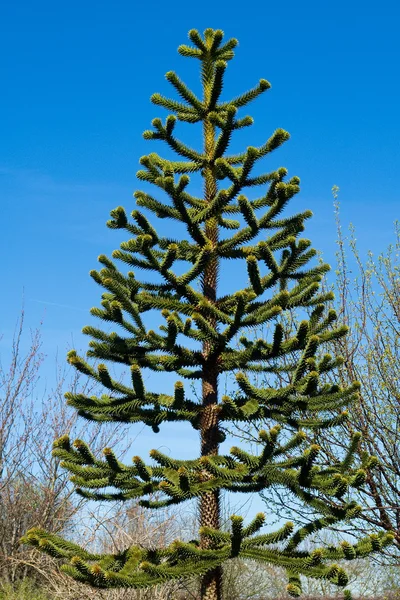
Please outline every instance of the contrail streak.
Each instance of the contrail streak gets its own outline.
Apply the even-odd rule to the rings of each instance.
[[[30,299],[30,301],[31,301],[42,304],[47,305],[68,309],[76,310],[84,312],[89,312],[85,309],[83,309],[78,307],[67,305],[52,302],[39,300],[37,299]]]

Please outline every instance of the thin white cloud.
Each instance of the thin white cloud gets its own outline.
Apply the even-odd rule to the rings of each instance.
[[[84,309],[79,307],[68,305],[56,303],[48,301],[39,300],[39,299],[30,298],[28,301],[35,302],[41,304],[48,305],[65,309],[77,310],[78,311],[84,312],[88,313],[87,309]]]
[[[24,188],[28,187],[30,191],[49,194],[56,193],[81,193],[100,194],[102,195],[120,193],[126,194],[126,187],[113,182],[105,182],[99,183],[93,182],[84,182],[62,181],[56,179],[47,173],[34,169],[16,168],[0,165],[0,177],[8,178],[9,182]]]

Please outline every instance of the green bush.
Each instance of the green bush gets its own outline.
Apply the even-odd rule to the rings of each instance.
[[[26,578],[14,585],[7,583],[0,582],[0,600],[50,600],[50,596],[33,581],[28,578]]]

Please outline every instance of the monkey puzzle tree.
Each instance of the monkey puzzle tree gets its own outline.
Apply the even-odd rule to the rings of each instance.
[[[126,230],[131,237],[112,256],[128,265],[159,275],[155,282],[140,279],[131,271],[124,275],[106,255],[98,257],[103,268],[90,274],[106,290],[102,297],[102,308],[92,308],[92,315],[118,326],[118,332],[107,333],[90,325],[82,331],[92,337],[88,357],[130,366],[131,382],[123,384],[113,378],[103,362],[96,369],[71,350],[68,360],[80,371],[104,385],[106,391],[100,398],[67,392],[67,400],[86,420],[143,423],[157,431],[167,421],[187,421],[200,435],[200,457],[194,460],[178,460],[152,449],[150,465],[135,455],[132,467],[121,463],[110,448],[104,448],[104,458],[96,457],[85,442],[62,437],[54,443],[54,456],[59,456],[81,495],[94,500],[134,500],[151,510],[197,498],[200,506],[199,538],[190,542],[176,541],[167,547],[147,549],[135,546],[113,555],[97,555],[44,530],[29,530],[23,541],[64,560],[62,569],[76,579],[96,587],[147,587],[175,578],[200,575],[202,600],[222,599],[222,564],[230,558],[241,557],[280,566],[287,570],[289,595],[301,595],[301,576],[324,578],[344,588],[347,582],[346,572],[333,561],[351,559],[379,550],[393,539],[389,533],[371,535],[353,545],[345,541],[339,546],[306,551],[301,544],[310,535],[337,522],[358,517],[361,508],[349,498],[348,489],[360,487],[375,459],[365,454],[360,465],[352,466],[359,435],[353,436],[343,461],[325,465],[319,458],[319,446],[306,444],[306,432],[335,427],[347,417],[346,410],[333,417],[329,412],[346,406],[359,394],[357,381],[345,389],[333,384],[320,384],[319,377],[338,366],[343,359],[326,354],[318,360],[321,345],[346,334],[346,327],[333,327],[336,315],[325,307],[331,296],[318,290],[323,273],[329,269],[328,265],[305,266],[316,255],[309,240],[298,238],[311,211],[284,217],[281,213],[300,188],[297,176],[285,181],[288,172],[283,168],[259,175],[252,173],[255,163],[287,141],[289,134],[278,128],[262,147],[250,147],[237,155],[226,154],[233,131],[252,125],[251,116],[238,118],[237,111],[271,87],[264,79],[255,88],[227,102],[220,101],[224,74],[237,42],[233,38],[222,45],[223,31],[206,29],[202,38],[195,29],[188,34],[195,47],[179,46],[180,55],[200,60],[203,97],[199,98],[171,71],[166,76],[182,98],[178,101],[154,94],[151,101],[173,113],[164,122],[157,118],[152,123],[154,129],[143,134],[146,140],[162,140],[180,156],[179,161],[167,160],[154,153],[142,157],[138,178],[161,189],[166,199],[162,201],[141,190],[135,193],[136,203],[162,219],[169,219],[185,226],[188,239],[164,238],[139,210],[132,211],[132,223],[121,206],[111,212],[110,228]],[[241,516],[232,515],[230,533],[220,528],[220,492],[262,492],[277,484],[286,486],[289,492],[315,510],[315,517],[307,526],[296,530],[291,522],[276,531],[260,533],[266,517],[260,513],[245,527]],[[268,418],[276,423],[269,431],[259,430],[261,453],[253,455],[233,446],[228,455],[218,454],[225,424],[234,421],[257,421]],[[218,277],[224,261],[245,261],[248,275],[247,287],[232,294],[218,294]],[[204,148],[199,152],[178,140],[174,132],[177,121],[203,125]],[[142,379],[143,369],[158,373],[175,372],[179,378],[170,394],[147,390]],[[310,319],[301,321],[295,335],[287,336],[278,317],[287,309],[313,307]],[[283,368],[291,376],[289,385],[257,388],[244,373],[277,374]],[[239,391],[234,397],[220,396],[217,387],[220,376],[234,371]],[[275,321],[273,338],[250,341],[244,334],[249,328]],[[204,181],[203,198],[188,194],[189,173],[199,173]],[[156,308],[163,320],[158,332],[146,328],[142,315]],[[201,402],[188,397],[183,380],[202,383]],[[266,185],[262,196],[250,200],[242,191]],[[320,491],[330,500],[319,500]]]

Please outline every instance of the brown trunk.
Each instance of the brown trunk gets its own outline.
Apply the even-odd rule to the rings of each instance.
[[[203,414],[201,426],[201,456],[217,455],[219,446],[218,415],[216,408],[218,403],[218,380],[217,357],[213,355],[213,342],[203,342],[203,354],[205,359],[202,382],[202,392]],[[215,144],[215,135],[214,126],[205,118],[204,123],[204,140],[205,154],[210,161],[204,170],[205,190],[205,198],[208,203],[214,198],[217,192],[216,178],[212,161]],[[219,529],[220,523],[220,497],[219,490],[203,494],[200,499],[200,525]],[[201,583],[201,600],[222,600],[222,568],[218,567],[211,570],[203,576]],[[202,290],[205,297],[212,302],[216,302],[217,292],[218,260],[214,259],[205,269],[202,278]],[[204,97],[207,102],[211,94],[212,77],[212,64],[203,64]],[[218,223],[213,217],[207,221],[205,227],[205,234],[214,247],[218,241]],[[212,548],[212,544],[209,539],[202,537],[200,541],[202,548]],[[218,323],[214,321],[210,324],[216,329]]]
[[[201,429],[201,456],[214,455],[218,454],[218,417],[215,408],[218,400],[217,391],[217,374],[215,366],[205,366],[203,382],[203,404],[204,408],[202,428]],[[219,490],[211,492],[208,492],[202,495],[200,501],[200,525],[218,529],[220,525],[220,497]],[[222,570],[220,566],[208,572],[203,578],[201,584],[201,600],[222,600]],[[212,548],[212,544],[209,539],[203,538],[200,545],[204,548]]]

